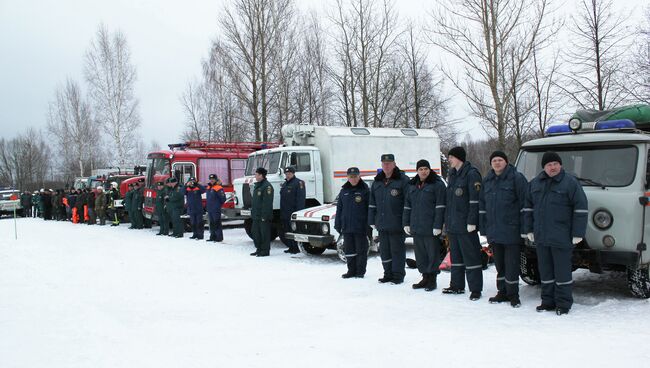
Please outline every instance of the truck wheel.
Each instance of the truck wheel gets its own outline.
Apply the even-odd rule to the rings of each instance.
[[[536,259],[528,256],[526,250],[522,249],[520,256],[520,271],[521,279],[526,283],[530,285],[536,285],[540,283],[540,277]]]
[[[252,234],[252,219],[249,218],[244,220],[244,226],[246,233],[249,237],[249,238],[253,239]]]
[[[628,286],[632,294],[633,295],[638,298],[646,299],[650,298],[650,277],[649,272],[650,268],[647,266],[643,266],[638,268],[634,268],[628,267],[627,274]]]
[[[327,248],[315,247],[310,245],[309,243],[299,242],[299,247],[305,252],[312,255],[321,255],[326,249]]]

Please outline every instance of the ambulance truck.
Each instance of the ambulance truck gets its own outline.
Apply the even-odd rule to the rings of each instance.
[[[249,236],[252,223],[250,219],[251,191],[255,182],[254,173],[257,167],[265,167],[268,171],[267,180],[273,185],[275,197],[273,203],[274,213],[272,238],[276,237],[281,228],[280,213],[280,186],[285,180],[283,169],[289,166],[294,166],[296,170],[296,177],[305,182],[306,194],[306,209],[292,214],[292,232],[286,234],[287,238],[296,240],[305,251],[312,254],[322,254],[326,248],[336,249],[339,234],[334,230],[334,222],[336,207],[335,200],[343,184],[347,181],[346,169],[353,166],[358,167],[364,180],[370,183],[381,167],[380,158],[383,153],[393,153],[398,167],[412,178],[416,173],[416,162],[421,159],[427,159],[432,164],[432,169],[440,173],[440,141],[438,135],[431,129],[343,127],[300,125],[285,125],[282,130],[283,145],[272,149],[262,150],[249,154],[247,162],[245,176],[234,181],[235,207],[239,214],[246,217],[245,226]]]
[[[575,247],[573,253],[573,268],[588,268],[591,272],[600,273],[606,270],[617,270],[626,272],[629,289],[634,296],[641,298],[650,298],[650,278],[649,274],[650,256],[646,240],[650,234],[650,219],[648,215],[650,188],[650,105],[631,105],[608,111],[580,111],[573,115],[567,124],[551,126],[547,129],[545,138],[536,139],[523,144],[516,163],[516,168],[530,180],[540,173],[542,156],[547,151],[554,151],[561,155],[563,170],[575,176],[582,185],[588,200],[588,225],[585,239]],[[540,283],[534,244],[528,243],[522,252],[521,273],[522,279],[529,284]]]

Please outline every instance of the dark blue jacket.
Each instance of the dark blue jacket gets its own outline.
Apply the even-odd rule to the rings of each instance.
[[[524,211],[526,194],[528,187],[528,183],[526,179],[514,166],[509,164],[499,176],[492,169],[484,179],[480,193],[479,213],[480,217],[479,231],[486,236],[489,244],[521,244],[523,234],[525,237]]]
[[[383,171],[378,174],[375,178],[370,189],[368,224],[376,226],[377,230],[384,231],[403,232],[402,220],[405,198],[408,187],[409,178],[396,166],[391,177],[387,179]]]
[[[533,232],[536,245],[572,248],[572,237],[584,238],[588,219],[588,206],[587,199],[582,187],[574,176],[567,174],[563,168],[559,174],[551,178],[543,171],[530,182],[527,193],[525,210],[526,218],[526,233]]]
[[[226,196],[222,186],[218,184],[213,185],[209,183],[206,188],[206,209],[208,213],[213,214],[221,213],[221,208],[226,201]]]
[[[301,180],[294,176],[292,179],[281,184],[280,195],[280,206],[281,218],[286,221],[290,220],[291,215],[293,212],[301,210],[305,208],[305,183]]]
[[[368,224],[369,186],[361,179],[357,186],[352,186],[349,181],[343,185],[338,197],[335,219],[335,226],[336,231],[342,234],[367,234]]]
[[[441,178],[433,171],[432,171],[423,183],[417,175],[410,180],[403,213],[403,226],[410,226],[410,231],[412,235],[433,236],[433,229],[442,229],[444,220],[446,197],[446,187]]]
[[[481,176],[477,169],[472,166],[470,162],[465,162],[462,167],[458,170],[452,168],[450,171],[447,191],[446,212],[445,217],[447,233],[462,234],[467,234],[467,225],[479,225],[478,213],[479,201],[479,193],[481,189]]]
[[[197,183],[194,187],[184,186],[182,192],[186,196],[186,200],[187,210],[188,215],[203,213],[202,194],[205,193],[205,187]]]

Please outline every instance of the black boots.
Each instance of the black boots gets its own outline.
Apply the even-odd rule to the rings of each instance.
[[[556,310],[556,306],[552,305],[542,304],[536,307],[536,309],[537,312],[551,311],[555,311]]]
[[[478,292],[474,291],[476,292],[471,292],[470,295],[469,299],[472,301],[476,301],[480,299],[481,297],[481,292]]]
[[[425,287],[427,285],[428,281],[428,274],[422,274],[422,279],[421,281],[417,283],[412,285],[412,288],[415,289],[421,289]]]
[[[445,287],[442,291],[443,294],[464,294],[465,290],[463,289],[458,289],[450,287],[446,288]]]
[[[346,273],[341,275],[341,276],[343,279],[347,279],[355,277],[355,274],[353,273],[348,272]]]
[[[385,275],[385,276],[379,279],[378,280],[379,283],[387,283],[392,281],[392,277],[388,276]]]
[[[427,279],[427,283],[425,286],[425,291],[432,291],[436,289],[437,287],[437,275],[436,273],[432,273],[428,275]]]
[[[498,303],[506,302],[510,300],[507,296],[506,294],[499,292],[493,297],[491,297],[488,299],[489,303],[495,304]]]

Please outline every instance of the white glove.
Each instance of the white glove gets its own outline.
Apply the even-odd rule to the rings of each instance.
[[[527,234],[520,234],[520,237],[523,239],[527,239]]]
[[[573,245],[575,245],[579,243],[584,239],[580,237],[573,237],[572,240]]]
[[[476,225],[467,225],[467,231],[470,233],[475,231],[476,229]]]
[[[530,242],[534,242],[534,235],[531,231],[531,233],[529,233],[528,232],[527,237]]]
[[[404,227],[404,231],[407,235],[411,235],[410,230],[410,226],[406,226]]]
[[[370,227],[374,230],[376,230],[376,225],[370,225]]]
[[[442,232],[442,230],[440,229],[433,229],[433,235],[436,236],[440,235]]]

